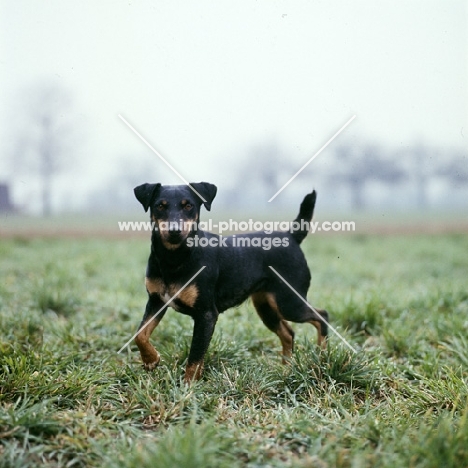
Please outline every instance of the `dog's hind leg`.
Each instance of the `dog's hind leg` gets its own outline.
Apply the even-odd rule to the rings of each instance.
[[[157,317],[153,316],[165,305],[156,294],[150,294],[146,307],[145,313],[139,327],[139,331],[135,339],[135,341],[139,349],[143,363],[144,368],[147,370],[152,370],[159,364],[160,356],[149,340],[151,334],[157,326],[163,317],[167,309],[162,310]]]
[[[294,343],[294,332],[288,322],[282,318],[277,306],[274,294],[265,292],[258,292],[251,295],[254,306],[263,323],[280,338],[282,346],[283,361],[285,364],[292,355]]]
[[[283,319],[296,323],[310,323],[317,329],[318,335],[318,345],[326,349],[328,330],[328,312],[322,309],[312,308],[306,304],[292,292],[283,290],[278,292],[275,296],[279,312]]]
[[[313,313],[314,317],[310,320],[307,321],[312,324],[317,330],[318,334],[318,345],[325,349],[327,345],[328,327],[328,323],[329,315],[327,311],[322,309],[318,309],[314,307],[314,310],[308,309]]]

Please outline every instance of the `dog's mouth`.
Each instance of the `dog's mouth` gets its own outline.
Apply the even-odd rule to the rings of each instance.
[[[160,230],[161,239],[163,243],[168,249],[172,250],[178,248],[186,240],[190,233],[190,230],[177,231],[167,230]]]
[[[192,227],[194,221],[190,220],[192,221],[181,222],[173,226],[169,223],[165,222],[158,222],[158,228],[162,242],[167,249],[172,250],[177,249],[188,237],[191,231]]]
[[[167,232],[161,231],[160,234],[162,243],[166,249],[170,250],[174,250],[179,248],[181,246],[185,239],[182,234],[175,233],[175,234]]]
[[[166,241],[173,245],[178,245],[181,243],[185,240],[185,236],[181,233],[175,232],[168,232],[166,236]]]

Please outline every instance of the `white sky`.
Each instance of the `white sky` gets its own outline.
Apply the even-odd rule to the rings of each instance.
[[[78,180],[98,181],[113,172],[116,159],[126,155],[154,159],[154,174],[148,174],[148,181],[175,182],[179,180],[159,180],[158,175],[167,173],[161,164],[116,116],[121,112],[187,179],[229,184],[233,159],[244,158],[249,147],[275,138],[300,167],[353,113],[358,116],[345,132],[348,138],[355,137],[395,145],[410,145],[416,140],[435,145],[468,146],[468,10],[466,1],[395,0],[387,1],[261,1],[247,0],[225,1],[49,1],[3,0],[0,4],[2,38],[0,84],[2,91],[0,150],[0,179],[2,179],[14,135],[12,123],[24,109],[23,91],[40,80],[49,80],[64,86],[73,94],[77,119],[86,137],[77,151],[87,157]]]

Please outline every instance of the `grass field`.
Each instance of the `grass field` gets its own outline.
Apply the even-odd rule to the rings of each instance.
[[[468,467],[468,234],[427,236],[330,235],[309,237],[303,245],[313,276],[309,302],[329,310],[332,323],[358,351],[354,353],[332,334],[327,351],[317,349],[315,328],[296,324],[296,350],[290,366],[281,365],[279,340],[264,327],[249,302],[221,316],[208,354],[204,379],[188,387],[181,382],[191,336],[191,319],[170,311],[152,336],[163,360],[154,374],[143,371],[135,344],[119,355],[117,351],[135,332],[146,302],[143,277],[150,242],[145,239],[21,239],[0,239],[0,467],[75,466],[116,467],[385,467]]]

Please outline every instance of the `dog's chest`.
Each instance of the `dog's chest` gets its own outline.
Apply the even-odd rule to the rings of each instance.
[[[182,285],[174,283],[170,284],[166,284],[161,278],[151,278],[145,277],[145,285],[149,294],[157,294],[164,303],[178,311],[185,306],[191,308],[195,305],[198,295],[198,288],[196,284],[191,284],[182,289]]]

